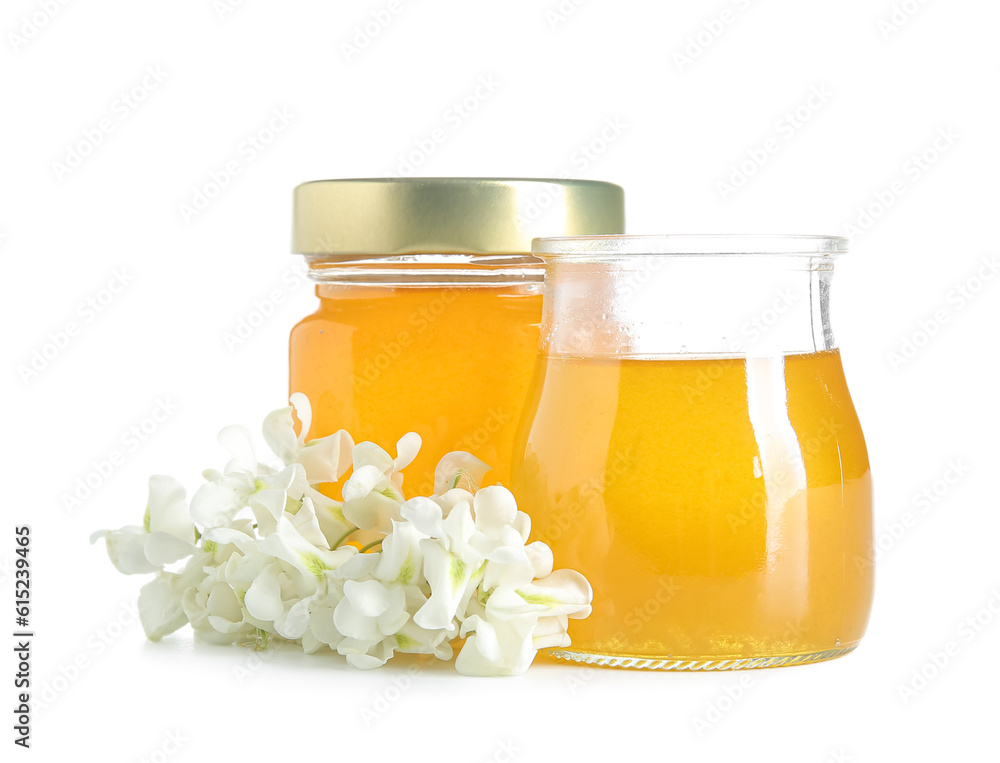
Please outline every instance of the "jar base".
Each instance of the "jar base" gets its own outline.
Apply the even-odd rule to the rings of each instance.
[[[662,658],[645,656],[611,655],[560,649],[545,649],[547,654],[558,659],[600,667],[671,671],[707,671],[738,670],[781,667],[806,664],[834,659],[848,654],[856,649],[860,642],[856,642],[830,649],[800,653],[753,657],[720,658],[716,657]]]

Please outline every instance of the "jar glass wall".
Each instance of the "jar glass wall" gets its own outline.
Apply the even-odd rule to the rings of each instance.
[[[847,387],[829,319],[829,293],[834,260],[847,243],[837,238],[658,236],[536,240],[535,253],[545,261],[545,292],[540,351],[515,456],[513,491],[533,517],[533,536],[550,544],[557,559],[587,576],[594,588],[594,614],[569,626],[573,646],[555,655],[595,664],[666,669],[716,669],[783,665],[829,658],[854,649],[864,633],[872,599],[871,479],[865,442]]]

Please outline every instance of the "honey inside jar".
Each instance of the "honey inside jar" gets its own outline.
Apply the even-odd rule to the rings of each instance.
[[[290,340],[290,390],[307,393],[313,404],[312,438],[345,427],[358,441],[371,440],[389,449],[407,431],[418,431],[424,444],[415,461],[405,469],[404,488],[408,495],[433,493],[434,467],[442,455],[455,450],[469,451],[494,468],[486,481],[509,484],[509,469],[516,425],[525,402],[537,352],[541,304],[541,284],[487,288],[454,286],[395,287],[319,285],[320,308],[293,328]]]
[[[864,632],[872,596],[871,539],[871,482],[866,448],[836,350],[774,358],[737,358],[677,360],[540,358],[532,426],[524,444],[524,462],[513,484],[521,504],[532,508],[534,538],[550,543],[557,560],[586,574],[594,589],[594,614],[570,625],[574,651],[627,657],[719,661],[811,655],[855,646]]]

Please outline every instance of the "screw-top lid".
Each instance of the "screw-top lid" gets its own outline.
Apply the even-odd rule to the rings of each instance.
[[[614,234],[624,232],[624,194],[622,188],[612,183],[582,180],[502,178],[389,178],[381,179],[345,179],[312,181],[297,186],[294,193],[293,252],[307,255],[499,253],[530,253],[532,239],[539,236]]]

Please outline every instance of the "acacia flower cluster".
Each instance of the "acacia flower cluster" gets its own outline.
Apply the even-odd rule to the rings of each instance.
[[[152,475],[143,524],[93,533],[92,543],[103,536],[111,563],[124,574],[155,573],[139,594],[139,615],[147,637],[156,641],[189,623],[199,636],[218,642],[264,646],[276,639],[300,644],[304,651],[335,650],[356,668],[380,667],[396,653],[432,654],[445,661],[453,656],[452,640],[466,638],[455,663],[458,671],[469,676],[517,675],[527,670],[539,648],[569,646],[568,618],[584,618],[591,612],[592,587],[578,571],[553,569],[552,551],[542,542],[527,543],[531,521],[504,486],[478,487],[489,467],[467,452],[447,453],[436,469],[433,496],[405,498],[401,471],[415,458],[422,441],[412,432],[399,439],[396,458],[371,442],[356,444],[346,431],[305,442],[312,415],[307,397],[296,393],[288,406],[265,417],[264,440],[283,465],[279,469],[258,461],[249,432],[238,425],[224,428],[218,438],[233,456],[223,471],[204,471],[205,482],[187,502],[184,488],[171,477]],[[346,475],[340,502],[326,496],[319,487],[339,482]],[[301,424],[301,434],[295,434],[293,409]]]

